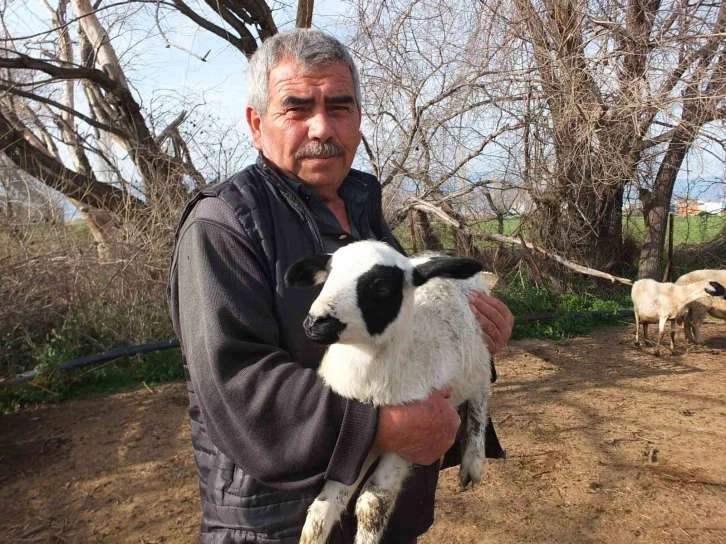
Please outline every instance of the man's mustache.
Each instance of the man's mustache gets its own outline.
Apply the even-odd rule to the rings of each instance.
[[[317,158],[325,158],[345,155],[345,149],[339,144],[332,142],[327,142],[311,141],[302,148],[296,151],[294,155],[294,159]]]

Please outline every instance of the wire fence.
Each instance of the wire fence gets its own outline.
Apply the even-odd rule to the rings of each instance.
[[[151,341],[171,334],[165,301],[166,261],[158,256],[152,261],[144,251],[99,267],[88,247],[78,243],[69,248],[56,240],[44,240],[30,239],[22,259],[9,254],[3,265],[4,284],[0,294],[10,299],[0,316],[5,331],[22,331],[19,341],[37,343],[22,365],[15,354],[24,349],[8,350],[12,363],[3,363],[5,379],[0,379],[0,388],[26,383],[45,370],[65,371],[139,354],[178,347],[177,339]],[[485,268],[497,274],[499,280],[493,294],[505,302],[515,317],[515,338],[537,335],[564,336],[588,333],[584,322],[624,321],[633,315],[629,286],[585,275],[541,257],[539,264],[517,246],[489,244],[483,258]],[[679,218],[675,223],[672,271],[674,279],[683,273],[700,268],[726,268],[726,252],[723,246],[709,245],[726,227],[726,217]],[[38,340],[33,339],[22,327],[54,312],[58,317],[38,324]],[[396,232],[408,252],[413,252],[410,234]],[[619,273],[634,281],[638,270],[632,267]],[[62,233],[53,235],[63,242],[70,238]],[[53,252],[36,248],[52,247]],[[637,217],[630,222],[637,227]],[[105,351],[107,346],[121,346]]]

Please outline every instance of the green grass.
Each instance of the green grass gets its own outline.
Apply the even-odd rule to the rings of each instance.
[[[62,372],[49,372],[36,377],[33,382],[0,391],[0,412],[14,411],[30,405],[85,399],[136,389],[146,386],[152,388],[162,383],[184,380],[184,374],[180,351],[176,349],[152,352],[144,356],[129,357],[98,365]]]
[[[546,286],[538,285],[530,281],[523,283],[520,278],[516,278],[500,293],[495,289],[494,295],[504,301],[515,316],[515,325],[512,338],[517,339],[533,337],[551,339],[558,339],[586,335],[595,327],[621,324],[628,321],[616,315],[617,310],[632,307],[629,291],[627,287],[617,285],[605,289],[599,284],[583,279],[573,281],[566,293],[560,293]],[[554,318],[546,320],[526,323],[521,321],[517,322],[516,317],[520,317],[554,313]],[[593,312],[596,311],[611,312],[612,315],[598,316],[571,316],[575,312]]]
[[[710,215],[694,215],[690,216],[674,216],[674,245],[687,244],[693,244],[711,241],[717,237],[726,226],[726,216]],[[624,219],[623,226],[625,233],[629,233],[638,242],[643,242],[644,222],[642,216],[629,216]]]

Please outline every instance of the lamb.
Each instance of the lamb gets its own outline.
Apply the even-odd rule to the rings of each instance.
[[[483,265],[472,259],[427,255],[407,258],[382,242],[362,241],[341,248],[332,255],[313,255],[294,263],[285,275],[286,284],[295,288],[324,283],[321,293],[314,302],[304,324],[307,335],[314,341],[329,345],[318,372],[329,387],[342,396],[379,405],[392,405],[424,399],[433,391],[449,385],[454,389],[449,402],[454,406],[468,403],[462,460],[459,475],[461,487],[481,482],[484,457],[484,434],[491,377],[489,352],[476,319],[469,306],[468,295],[472,290],[489,291],[480,273]],[[304,544],[323,544],[373,462],[378,458],[379,464],[363,486],[355,507],[358,520],[357,544],[372,544],[380,541],[403,483],[410,472],[411,463],[394,453],[371,451],[357,481],[351,487],[329,480],[310,507],[300,542]]]
[[[722,296],[720,291],[724,287],[715,282],[701,281],[686,285],[678,285],[671,283],[662,283],[649,279],[643,279],[634,282],[631,294],[634,306],[636,325],[636,346],[640,346],[639,335],[640,322],[643,322],[643,332],[644,340],[648,342],[648,323],[658,323],[658,338],[655,350],[655,355],[660,356],[660,344],[665,331],[665,325],[668,320],[671,324],[670,349],[674,354],[674,343],[676,327],[676,319],[682,319],[686,312],[689,304],[707,295],[708,296]]]
[[[689,304],[687,314],[684,320],[684,330],[687,341],[692,341],[698,344],[702,344],[700,329],[707,314],[713,317],[726,320],[726,300],[719,298],[707,297],[703,297]],[[677,285],[686,285],[698,282],[709,281],[719,282],[723,285],[726,285],[726,270],[711,270],[705,269],[691,272],[681,276],[675,283]]]

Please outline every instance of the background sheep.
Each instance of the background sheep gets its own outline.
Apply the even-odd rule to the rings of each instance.
[[[450,401],[453,406],[469,401],[460,474],[460,484],[480,482],[484,457],[484,432],[490,383],[490,356],[478,323],[469,306],[468,295],[472,290],[489,291],[480,275],[481,264],[471,259],[426,256],[409,259],[384,243],[365,241],[345,246],[332,255],[313,255],[295,263],[285,276],[289,286],[305,286],[326,282],[304,323],[307,335],[315,341],[330,345],[318,371],[327,384],[342,396],[381,405],[399,404],[426,398],[432,391],[450,385],[453,389]],[[356,544],[371,544],[380,540],[404,480],[410,472],[410,463],[394,453],[371,451],[358,480],[352,487],[329,480],[310,508],[301,539],[304,544],[324,542],[372,463],[380,457],[378,465],[363,487],[356,504],[358,523]]]
[[[707,314],[719,319],[726,319],[726,299],[705,296],[700,298],[688,305],[688,311],[684,319],[684,330],[687,341],[692,341],[698,344],[702,343],[700,332],[700,328]],[[686,285],[699,282],[710,281],[714,281],[726,285],[726,270],[711,270],[705,269],[691,272],[681,276],[675,283],[678,285]]]
[[[711,285],[706,281],[682,285],[677,285],[673,283],[662,283],[649,279],[643,279],[634,282],[631,294],[634,306],[636,326],[636,345],[640,346],[639,335],[640,322],[642,323],[644,340],[648,342],[648,323],[658,323],[658,339],[656,343],[655,353],[658,357],[666,322],[670,321],[671,325],[670,342],[670,351],[674,353],[674,343],[676,327],[676,319],[684,317],[688,304],[706,295],[710,297],[720,292],[714,285],[723,288],[718,284]]]

